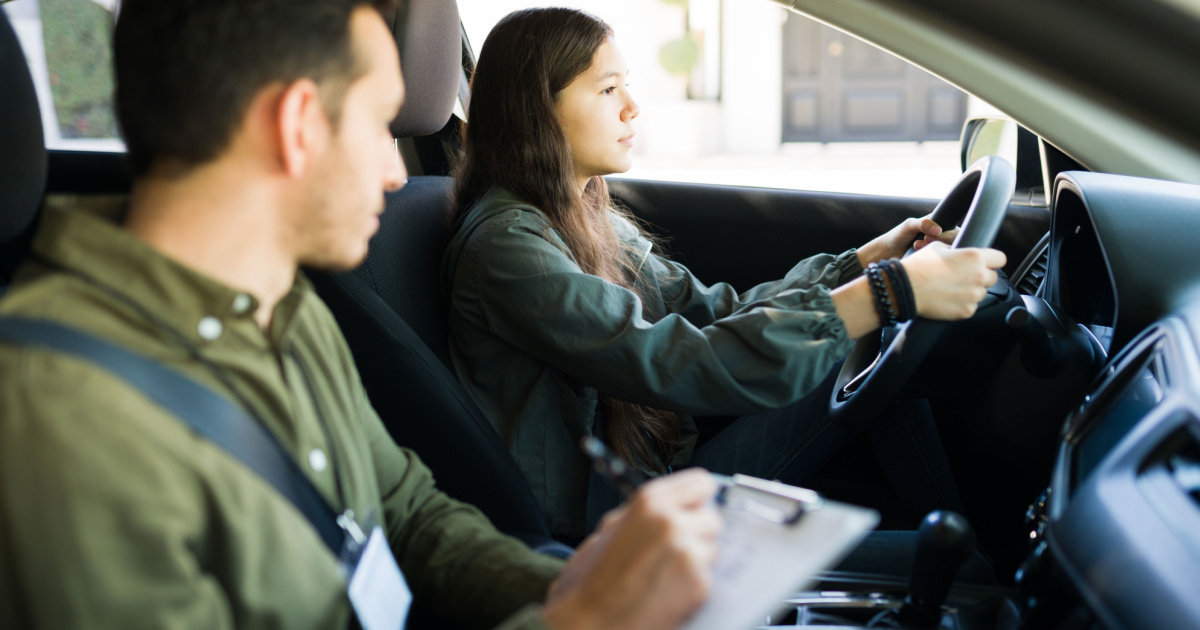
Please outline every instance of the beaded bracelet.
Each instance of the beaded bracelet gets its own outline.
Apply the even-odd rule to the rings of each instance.
[[[888,294],[887,285],[883,277],[884,273],[877,263],[871,262],[864,271],[868,279],[872,292],[877,313],[883,326],[894,326],[897,322],[896,315],[892,306],[891,299]]]
[[[896,300],[897,312],[896,319],[901,322],[914,320],[917,315],[916,311],[915,296],[905,268],[898,259],[892,258],[880,262],[889,279]]]

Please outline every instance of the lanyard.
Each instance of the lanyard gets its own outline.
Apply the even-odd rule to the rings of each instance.
[[[347,499],[344,488],[338,461],[337,446],[328,425],[323,409],[318,401],[313,388],[311,375],[307,365],[298,358],[293,350],[289,347],[287,354],[299,369],[319,424],[325,437],[337,493],[343,508],[347,507]]]

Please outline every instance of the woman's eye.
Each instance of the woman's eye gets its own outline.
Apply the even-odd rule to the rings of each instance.
[[[603,91],[603,94],[607,95],[611,95],[617,89],[616,86],[610,86]]]

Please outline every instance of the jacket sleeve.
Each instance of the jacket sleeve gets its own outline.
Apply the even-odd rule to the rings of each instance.
[[[551,232],[511,211],[490,220],[470,237],[459,273],[474,274],[473,291],[459,292],[456,299],[476,300],[486,326],[509,343],[605,393],[635,402],[691,414],[743,414],[778,408],[799,399],[817,385],[834,363],[851,349],[851,343],[824,284],[805,286],[773,286],[734,297],[730,288],[714,289],[720,300],[710,299],[713,290],[692,283],[671,301],[677,308],[652,322],[645,319],[642,300],[633,292],[582,271]],[[710,317],[695,317],[697,308],[709,308]],[[721,307],[696,307],[716,301],[723,303]]]
[[[662,298],[665,312],[679,314],[697,326],[704,326],[752,307],[786,291],[811,289],[818,286],[833,289],[861,273],[861,267],[854,249],[839,255],[822,254],[800,261],[783,279],[762,283],[740,294],[730,285],[725,283],[706,285],[697,278],[683,265],[652,253],[647,258],[639,271],[639,282],[649,284]]]
[[[819,286],[833,289],[861,274],[862,268],[855,249],[851,249],[839,255],[819,254],[800,261],[781,279],[762,283],[742,293],[738,293],[731,285],[724,283],[705,285],[684,265],[653,253],[652,246],[626,218],[615,217],[614,228],[633,256],[638,257],[638,281],[652,293],[662,297],[661,313],[654,313],[658,304],[648,304],[652,315],[660,316],[666,313],[677,313],[697,326],[704,326],[785,291],[797,289],[804,290]]]
[[[472,506],[452,499],[437,489],[429,470],[411,450],[398,448],[369,405],[365,405],[364,414],[381,493],[389,541],[416,601],[428,602],[432,609],[474,628],[487,628],[497,625],[523,608],[544,600],[548,587],[561,568],[561,560],[535,552],[518,540],[499,533],[482,513]],[[538,628],[532,623],[541,618],[526,611],[506,624],[504,628]]]

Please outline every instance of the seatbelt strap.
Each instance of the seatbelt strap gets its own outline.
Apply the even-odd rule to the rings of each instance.
[[[0,340],[17,345],[35,346],[86,360],[108,371],[174,415],[198,434],[221,448],[269,483],[304,515],[336,557],[343,551],[346,534],[333,511],[293,459],[260,422],[213,390],[161,364],[75,328],[45,320],[8,317],[0,317]]]
[[[595,531],[604,515],[621,504],[622,498],[609,482],[596,470],[595,466],[588,465],[589,474],[585,506],[585,536]],[[601,436],[605,435],[606,413],[601,405],[594,418],[592,435]],[[584,434],[581,430],[575,440],[577,444],[582,440]]]

